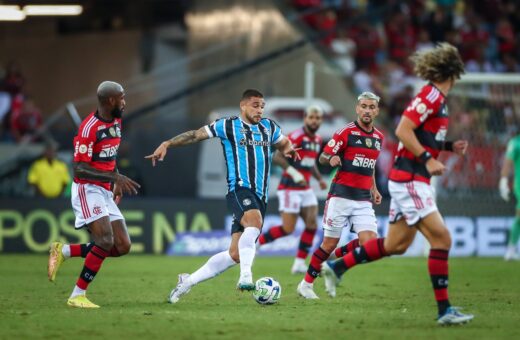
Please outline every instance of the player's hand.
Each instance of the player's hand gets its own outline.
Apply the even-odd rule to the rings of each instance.
[[[163,161],[163,160],[167,153],[168,147],[168,142],[163,142],[157,148],[152,155],[145,156],[145,159],[151,159],[153,167],[154,166],[156,165],[156,161]]]
[[[434,158],[430,158],[426,163],[426,168],[428,172],[431,176],[439,176],[444,174],[445,170],[445,166],[439,161]]]
[[[499,183],[499,192],[501,197],[504,201],[508,202],[510,198],[510,190],[507,177],[501,177]]]
[[[327,189],[328,186],[326,181],[322,179],[320,180],[319,181],[319,186],[321,190],[323,190]]]
[[[341,166],[342,164],[341,160],[339,156],[335,155],[336,156],[332,156],[329,161],[330,166],[333,167]]]
[[[291,158],[294,160],[300,160],[301,158],[298,152],[302,148],[294,148],[291,144],[290,147],[286,150],[284,150],[283,155],[287,158]]]
[[[457,154],[458,155],[463,156],[465,153],[467,149],[468,145],[468,141],[464,140],[458,140],[454,142],[453,143],[453,152]]]
[[[140,185],[136,182],[129,178],[121,174],[118,174],[117,178],[114,184],[122,189],[119,189],[124,193],[130,194],[130,195],[139,193],[138,192],[137,188],[140,188]]]
[[[112,191],[114,196],[114,202],[118,205],[120,202],[123,196],[123,192],[121,187],[115,183],[114,182],[114,186]]]
[[[382,196],[379,192],[376,187],[373,187],[371,190],[371,194],[373,203],[377,205],[379,205],[382,201]]]

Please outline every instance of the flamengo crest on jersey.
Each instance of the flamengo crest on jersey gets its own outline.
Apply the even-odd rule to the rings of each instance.
[[[114,171],[116,166],[116,160],[121,138],[121,119],[116,118],[109,122],[101,119],[96,111],[87,116],[80,125],[78,132],[73,141],[74,147],[74,162],[83,162],[98,170],[105,171]],[[93,180],[80,179],[75,177],[74,182],[82,184],[89,183],[98,185],[110,191],[110,183]]]
[[[377,159],[379,155],[382,145],[384,136],[378,129],[374,128],[370,131],[363,130],[356,121],[349,124],[336,132],[332,138],[325,147],[324,152],[330,155],[338,155],[341,159],[342,164],[333,180],[329,193],[329,197],[334,196],[341,197],[353,200],[371,200],[371,195],[370,190],[373,185],[373,176]]]
[[[288,135],[288,139],[292,142],[294,148],[301,148],[298,152],[300,158],[299,160],[287,159],[290,165],[299,171],[304,177],[307,184],[306,186],[299,185],[293,181],[292,177],[289,176],[286,171],[283,171],[280,183],[277,190],[293,189],[291,190],[303,190],[308,189],[313,170],[319,155],[322,143],[322,137],[316,134],[314,136],[308,135],[303,127],[294,131]]]
[[[435,158],[437,158],[443,146],[447,133],[449,120],[447,108],[444,95],[433,84],[427,84],[421,90],[403,113],[403,115],[414,122],[417,127],[414,132],[421,145]],[[425,165],[399,142],[397,153],[392,170],[390,172],[389,179],[396,182],[406,182],[414,180],[429,183],[431,177],[428,172]]]
[[[258,124],[247,124],[238,117],[220,118],[219,119],[204,127],[210,138],[219,137],[222,145],[227,167],[227,172],[228,192],[234,192],[236,186],[248,188],[255,192],[259,198],[265,202],[267,201],[271,162],[275,144],[279,143],[284,137],[279,126],[273,120],[266,118],[262,118]]]

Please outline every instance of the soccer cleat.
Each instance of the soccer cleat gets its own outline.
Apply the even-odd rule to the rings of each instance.
[[[93,303],[87,298],[85,294],[81,295],[78,295],[74,297],[69,298],[67,302],[67,305],[71,307],[80,308],[92,309],[96,308],[100,308],[101,307]]]
[[[336,297],[336,287],[338,286],[341,279],[336,274],[333,269],[331,265],[331,261],[326,261],[322,263],[321,270],[321,276],[323,276],[325,281],[325,289],[329,296],[333,298]]]
[[[243,274],[245,275],[241,275],[237,284],[237,289],[243,291],[251,291],[255,289],[255,284],[253,283],[252,274]]]
[[[65,258],[62,252],[63,243],[59,242],[53,242],[51,245],[49,253],[50,253],[48,261],[48,277],[49,281],[54,282],[58,271]]]
[[[183,273],[178,275],[178,282],[176,288],[174,288],[171,292],[169,296],[169,302],[173,304],[178,302],[181,296],[185,295],[186,294],[190,291],[191,287],[188,282],[188,279],[190,275],[186,273]]]
[[[295,260],[292,266],[291,270],[291,274],[305,274],[307,271],[308,267],[303,259],[295,258]]]
[[[443,315],[438,317],[437,322],[438,324],[443,325],[450,325],[463,324],[468,322],[474,318],[474,315],[470,314],[464,314],[459,311],[459,308],[450,306]]]
[[[297,292],[298,294],[306,299],[319,299],[319,298],[315,293],[313,289],[313,284],[309,283],[304,280],[303,280],[298,284],[297,288]]]
[[[508,246],[507,250],[504,256],[504,260],[507,261],[516,260],[520,260],[520,256],[519,255],[516,251],[516,248],[511,246]]]

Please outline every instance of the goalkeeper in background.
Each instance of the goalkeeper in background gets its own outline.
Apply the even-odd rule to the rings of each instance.
[[[517,246],[520,235],[520,176],[515,175],[520,169],[520,135],[517,135],[510,140],[507,147],[501,172],[501,177],[499,183],[499,189],[500,195],[505,201],[509,201],[510,199],[509,177],[512,172],[514,173],[514,194],[517,200],[516,207],[516,214],[509,238],[507,249],[504,258],[506,261],[513,260],[519,260],[520,257],[517,251]]]

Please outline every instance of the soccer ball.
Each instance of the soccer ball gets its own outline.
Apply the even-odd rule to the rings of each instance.
[[[264,277],[257,280],[255,284],[255,289],[253,293],[253,296],[257,303],[264,305],[274,304],[277,303],[280,298],[282,289],[279,283],[274,279],[270,277]]]

